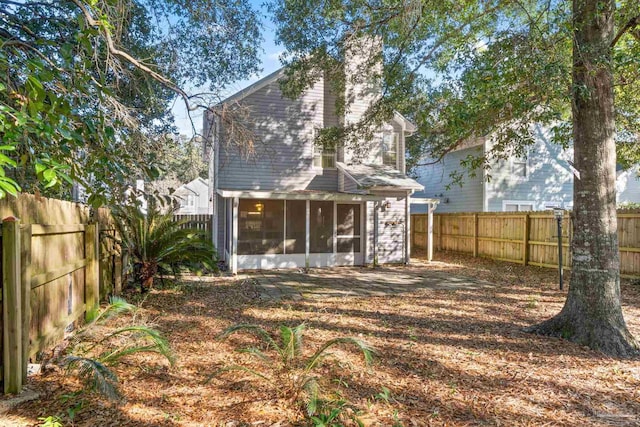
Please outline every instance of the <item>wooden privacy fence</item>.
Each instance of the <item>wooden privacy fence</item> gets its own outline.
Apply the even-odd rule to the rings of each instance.
[[[1,319],[2,347],[0,354],[2,387],[5,393],[17,393],[26,379],[27,365],[29,361],[61,340],[65,333],[74,322],[98,307],[100,300],[109,294],[120,292],[122,266],[119,248],[110,236],[116,236],[109,210],[99,209],[92,218],[89,208],[85,205],[21,194],[19,198],[0,201],[0,215],[4,218],[1,231],[2,271],[2,315]]]
[[[183,228],[191,228],[205,231],[207,234],[211,233],[212,225],[212,214],[195,214],[193,215],[174,215],[173,219],[177,222],[181,221],[184,222]]]
[[[487,213],[452,213],[434,214],[433,233],[435,250],[460,252],[493,259],[552,268],[558,268],[558,248],[557,221],[550,211],[508,213],[499,212]],[[619,210],[618,215],[618,232],[621,263],[620,272],[625,277],[640,277],[640,211],[632,210]],[[427,214],[412,214],[412,247],[418,249],[427,249]],[[567,268],[571,269],[571,259],[569,247],[572,229],[570,216],[567,212],[563,219],[563,265]]]

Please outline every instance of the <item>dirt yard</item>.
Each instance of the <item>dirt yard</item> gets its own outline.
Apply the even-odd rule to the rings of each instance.
[[[42,395],[40,400],[20,405],[0,419],[0,425],[40,425],[38,418],[57,415],[64,426],[236,426],[305,425],[298,407],[278,398],[279,387],[242,372],[227,372],[204,384],[206,377],[221,368],[238,362],[272,375],[268,368],[234,349],[256,341],[242,333],[222,342],[215,339],[224,328],[237,323],[256,323],[273,332],[282,324],[295,325],[305,321],[307,328],[305,347],[310,354],[324,341],[340,336],[355,336],[373,345],[379,352],[372,366],[366,367],[357,351],[348,348],[335,350],[317,371],[337,395],[356,406],[365,425],[444,426],[635,426],[640,425],[640,361],[617,361],[563,340],[531,336],[520,329],[549,317],[561,309],[564,293],[557,289],[556,271],[441,253],[428,269],[491,281],[496,286],[462,290],[428,289],[383,296],[356,296],[321,299],[273,300],[260,298],[260,291],[252,280],[203,279],[152,291],[142,303],[139,314],[167,334],[178,360],[173,368],[157,355],[133,355],[116,368],[124,400],[116,405],[93,394],[78,394],[79,382],[54,368],[32,378],[28,386]],[[625,316],[632,332],[640,337],[640,287],[625,281],[622,288]]]

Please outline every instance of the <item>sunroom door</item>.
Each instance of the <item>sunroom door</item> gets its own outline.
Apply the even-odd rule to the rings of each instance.
[[[363,224],[361,204],[357,203],[338,203],[336,206],[336,240],[337,258],[338,264],[346,265],[350,264],[361,265],[363,260],[362,247],[363,242],[362,233],[362,228]]]

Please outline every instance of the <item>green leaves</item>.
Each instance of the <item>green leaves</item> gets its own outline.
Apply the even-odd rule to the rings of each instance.
[[[348,337],[335,338],[324,343],[310,357],[304,357],[303,338],[306,324],[302,323],[294,327],[283,325],[279,326],[279,338],[270,334],[260,326],[251,324],[237,324],[226,329],[217,337],[222,340],[238,332],[247,332],[257,338],[265,345],[266,349],[275,351],[277,358],[270,360],[269,353],[254,346],[239,349],[240,352],[254,356],[273,369],[275,375],[269,375],[241,365],[228,366],[217,370],[207,378],[206,383],[228,371],[238,371],[245,372],[270,383],[276,388],[277,392],[296,402],[303,395],[307,414],[316,425],[333,425],[347,405],[345,401],[334,402],[330,405],[321,398],[319,378],[311,373],[330,348],[343,345],[354,346],[361,351],[367,364],[371,363],[375,351],[365,342],[356,338]],[[352,419],[357,422],[357,417]]]
[[[314,82],[319,69],[328,74],[330,84],[340,80],[333,76],[344,62],[344,42],[359,37],[378,37],[383,43],[383,81],[382,100],[369,112],[385,121],[385,112],[396,110],[416,124],[419,130],[407,141],[409,167],[424,163],[426,158],[437,160],[463,141],[488,135],[496,142],[491,158],[524,149],[532,140],[531,124],[542,124],[551,129],[555,142],[567,147],[571,139],[571,105],[572,89],[572,24],[570,3],[529,0],[522,2],[482,1],[471,0],[431,2],[426,6],[418,2],[391,1],[380,3],[364,0],[345,0],[319,3],[311,1],[272,0],[269,8],[273,11],[277,37],[287,50],[284,56],[292,68],[286,79],[287,89],[297,95]],[[619,162],[631,157],[639,161],[638,138],[640,134],[640,79],[638,75],[640,47],[636,33],[626,33],[614,50],[619,151]],[[638,2],[624,1],[618,3],[617,26],[621,28],[640,12]],[[375,52],[361,51],[361,60],[369,64],[376,62]],[[481,158],[479,162],[467,162],[468,166],[482,168],[489,165],[489,158]],[[357,127],[340,129],[348,133],[358,132]],[[342,93],[343,87],[333,86],[335,93]],[[346,76],[356,81],[363,76]]]
[[[109,304],[105,307],[88,316],[89,322],[74,336],[75,346],[71,347],[71,352],[63,358],[62,364],[68,371],[77,373],[79,377],[88,389],[95,391],[112,400],[116,400],[120,398],[117,385],[117,375],[108,367],[117,365],[124,357],[139,353],[157,353],[163,355],[172,366],[175,362],[175,357],[166,338],[157,330],[145,325],[134,324],[113,330],[105,334],[98,340],[90,343],[83,341],[89,338],[94,339],[95,333],[88,334],[95,326],[116,315],[134,312],[136,307],[128,303],[124,299],[117,297],[111,297]]]
[[[247,77],[258,70],[259,23],[250,2],[230,0],[194,2],[187,7],[179,0],[139,0],[123,3],[106,0],[82,0],[78,2],[50,2],[45,6],[32,2],[12,2],[0,19],[0,134],[3,143],[16,148],[8,156],[18,164],[0,163],[15,171],[6,174],[24,187],[38,189],[47,196],[68,197],[71,182],[82,184],[96,205],[118,197],[134,176],[158,176],[154,153],[161,147],[164,135],[175,133],[169,107],[179,87],[208,85],[215,92],[236,79]],[[1,198],[9,188],[3,188]]]
[[[139,272],[135,279],[143,286],[152,286],[154,277],[158,270],[173,271],[181,266],[189,266],[197,264],[209,269],[215,269],[216,254],[212,243],[204,231],[187,228],[187,222],[173,221],[173,212],[162,213],[156,202],[150,200],[147,212],[143,213],[136,199],[132,198],[129,204],[116,207],[112,210],[123,247],[128,251]]]

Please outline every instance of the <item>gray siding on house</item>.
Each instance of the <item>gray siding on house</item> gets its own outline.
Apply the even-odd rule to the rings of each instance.
[[[358,186],[356,182],[352,178],[345,174],[344,175],[344,190],[342,190],[346,193],[353,193],[357,191],[358,190]]]
[[[332,127],[339,126],[342,121],[336,114],[336,103],[338,99],[337,95],[329,82],[325,82],[323,86],[324,90],[324,104],[323,108],[324,120],[324,127]]]
[[[405,216],[405,197],[388,197],[383,203],[389,203],[389,207],[380,209],[378,217],[378,247],[377,245],[378,261],[380,264],[391,263],[400,263],[404,262],[405,240],[405,228],[407,224]]]
[[[277,82],[273,82],[249,95],[241,101],[242,105],[249,109],[250,127],[254,133],[255,154],[246,159],[233,147],[227,147],[221,140],[218,189],[287,190],[314,190],[337,191],[337,169],[314,169],[312,164],[313,154],[313,136],[314,128],[324,126],[324,84],[321,78],[312,88],[308,90],[296,101],[283,97]]]
[[[377,246],[376,248],[377,260],[379,264],[392,263],[400,263],[404,262],[405,249],[405,228],[407,225],[405,219],[405,203],[406,193],[393,197],[387,197],[384,201],[378,202],[382,204],[389,201],[390,207],[378,210]],[[364,261],[365,264],[374,264],[375,208],[376,202],[366,202],[366,257]]]
[[[486,186],[486,206],[488,211],[503,211],[503,201],[531,201],[534,205],[534,210],[545,210],[545,202],[562,203],[562,208],[572,203],[573,193],[573,175],[568,163],[573,157],[572,149],[565,150],[559,145],[551,143],[549,133],[539,126],[536,126],[535,131],[536,142],[528,148],[527,163],[527,177],[519,177],[514,173],[513,158],[496,162],[489,171],[490,179]]]
[[[217,195],[216,206],[217,204],[217,239],[216,248],[218,252],[219,257],[222,258],[224,254],[225,242],[225,218],[225,200],[221,196]]]
[[[422,191],[414,193],[411,197],[436,198],[441,199],[436,211],[440,213],[451,212],[474,212],[483,210],[483,179],[481,170],[474,178],[464,171],[464,185],[453,184],[450,174],[455,171],[463,171],[460,161],[468,157],[482,155],[482,146],[452,152],[445,155],[441,162],[431,165],[418,167],[416,171],[417,181],[426,188]],[[412,205],[411,213],[426,213],[427,205]]]

